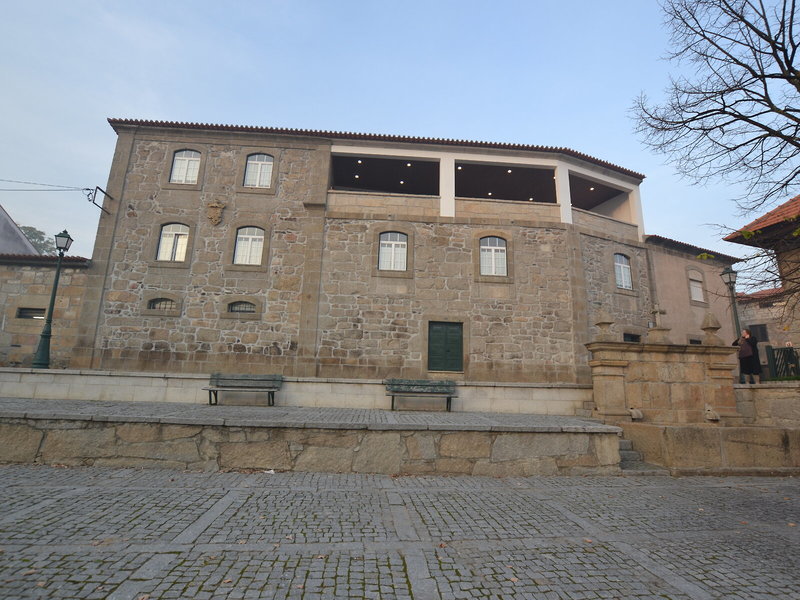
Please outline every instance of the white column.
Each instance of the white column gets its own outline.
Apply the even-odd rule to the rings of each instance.
[[[440,205],[440,216],[447,217],[455,217],[455,160],[453,157],[443,156],[440,160],[440,179],[439,183]]]
[[[640,241],[643,241],[644,237],[644,219],[639,187],[637,186],[629,193],[630,213],[631,222],[637,226]]]
[[[555,178],[556,198],[560,208],[561,222],[566,223],[572,223],[572,210],[570,189],[569,180],[569,172],[566,166],[558,165],[555,170]]]

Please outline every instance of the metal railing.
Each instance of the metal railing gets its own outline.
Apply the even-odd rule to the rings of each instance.
[[[782,347],[774,348],[768,345],[765,348],[770,379],[776,379],[800,376],[800,361],[796,349],[792,347]]]

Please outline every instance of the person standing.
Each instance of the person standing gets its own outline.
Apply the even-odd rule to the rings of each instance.
[[[761,368],[757,345],[757,340],[751,333],[749,329],[744,329],[740,338],[735,341],[732,345],[739,347],[738,354],[740,369],[740,383],[747,383],[748,376],[751,384],[760,383]]]

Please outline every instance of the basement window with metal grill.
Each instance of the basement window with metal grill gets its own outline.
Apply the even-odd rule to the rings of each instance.
[[[228,304],[228,313],[256,313],[256,308],[255,304],[249,302],[243,301],[239,301]]]
[[[16,314],[16,318],[25,319],[45,319],[45,309],[41,308],[28,308],[18,307]]]

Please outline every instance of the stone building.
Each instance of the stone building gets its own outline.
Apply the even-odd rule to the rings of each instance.
[[[288,376],[327,378],[453,378],[466,381],[589,384],[587,344],[596,333],[597,318],[610,316],[618,340],[644,341],[657,304],[680,332],[674,342],[692,343],[706,311],[714,312],[723,324],[722,337],[730,337],[726,301],[715,296],[719,271],[734,258],[698,259],[694,247],[653,236],[645,240],[639,188],[643,175],[568,149],[410,137],[111,119],[118,138],[83,303],[80,330],[70,367],[194,373],[216,372],[278,372]],[[682,281],[656,286],[657,268]]]
[[[800,271],[800,238],[797,234],[800,215],[800,196],[796,196],[728,235],[724,240],[750,247],[757,254],[774,256],[774,260],[760,260],[763,270],[760,276],[764,284],[776,286],[736,295],[742,329],[747,327],[759,341],[759,346],[783,347],[789,345],[800,348],[800,317],[797,304],[797,284]],[[762,363],[767,363],[766,353],[762,351],[760,355]]]

